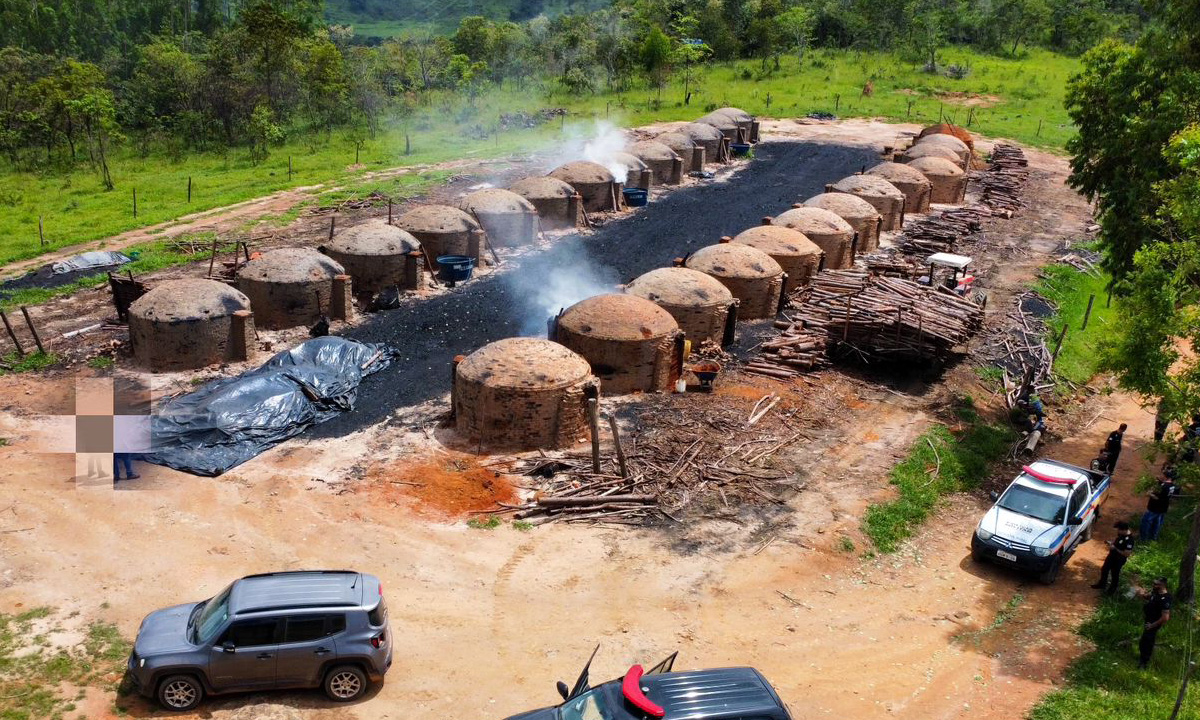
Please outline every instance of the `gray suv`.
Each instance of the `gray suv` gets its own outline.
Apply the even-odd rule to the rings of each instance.
[[[380,682],[393,661],[388,620],[380,581],[372,575],[349,571],[301,571],[254,575],[239,579],[210,599],[154,611],[142,621],[128,665],[127,676],[135,689],[145,697],[154,697],[167,709],[182,711],[194,708],[206,694],[281,688],[321,688],[334,701],[353,701],[361,696],[371,682]]]

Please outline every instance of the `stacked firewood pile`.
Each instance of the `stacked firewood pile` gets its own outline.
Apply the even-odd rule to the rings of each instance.
[[[916,220],[905,229],[903,235],[896,240],[904,253],[926,255],[938,252],[948,252],[953,250],[958,240],[965,236],[980,232],[984,218],[991,216],[991,211],[986,207],[963,207],[949,209]]]
[[[985,339],[980,357],[986,359],[985,366],[1001,367],[1006,404],[1010,408],[1014,407],[1018,398],[1031,390],[1042,392],[1054,386],[1052,370],[1054,356],[1047,343],[1050,332],[1044,319],[1057,311],[1050,302],[1035,292],[1028,291],[1015,298],[1014,308],[1007,315],[1007,322]]]
[[[790,378],[798,376],[801,372],[815,370],[825,366],[828,362],[827,349],[828,335],[823,327],[807,327],[803,321],[775,320],[775,328],[782,330],[779,335],[763,342],[759,347],[761,355],[749,361],[744,368],[747,373],[779,378]]]
[[[1005,144],[998,144],[992,149],[991,164],[986,172],[976,174],[977,179],[982,189],[982,202],[993,210],[1010,217],[1013,212],[1024,206],[1021,196],[1023,188],[1028,178],[1028,162],[1022,150],[1018,147]]]
[[[637,413],[631,432],[621,440],[627,450],[616,458],[601,459],[597,469],[590,454],[571,451],[515,460],[506,471],[530,477],[534,496],[520,506],[506,506],[514,518],[536,524],[551,522],[637,524],[664,519],[680,520],[684,515],[734,516],[743,505],[784,504],[786,496],[803,488],[803,484],[784,470],[772,467],[772,458],[805,435],[795,427],[800,409],[784,407],[779,396],[770,392],[748,409],[749,402],[698,405],[685,396],[660,397]]]
[[[870,274],[911,279],[927,272],[928,266],[920,263],[910,256],[899,254],[887,254],[877,253],[865,257],[866,268]]]
[[[844,354],[856,354],[865,359],[920,360],[944,360],[982,327],[983,309],[977,304],[942,287],[931,288],[910,280],[874,276],[859,270],[823,271],[799,294],[790,309],[791,319],[801,321],[806,328],[824,328],[834,349]]]

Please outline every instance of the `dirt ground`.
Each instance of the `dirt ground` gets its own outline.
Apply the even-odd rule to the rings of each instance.
[[[340,438],[292,440],[219,478],[197,478],[150,466],[142,479],[120,487],[80,480],[74,457],[47,450],[73,428],[67,415],[78,393],[67,377],[0,376],[0,511],[0,613],[49,605],[60,615],[112,621],[130,638],[150,609],[209,596],[233,578],[253,572],[318,567],[352,567],[380,575],[391,611],[396,662],[386,682],[353,706],[332,706],[316,692],[247,695],[213,699],[185,718],[243,719],[500,717],[555,702],[554,680],[572,680],[596,643],[602,644],[591,675],[599,680],[680,650],[679,669],[747,663],[764,671],[798,718],[1021,718],[1084,648],[1073,630],[1095,605],[1094,582],[1110,527],[1080,549],[1054,587],[970,560],[967,540],[987,501],[980,495],[954,496],[898,554],[869,557],[858,525],[867,504],[890,497],[886,471],[940,414],[953,393],[968,392],[987,409],[997,403],[964,361],[936,381],[882,378],[834,370],[795,385],[730,377],[715,400],[748,410],[763,393],[777,390],[787,407],[824,410],[820,430],[780,461],[807,479],[808,488],[771,513],[636,530],[562,525],[481,530],[465,525],[470,513],[513,498],[523,479],[506,476],[461,446],[438,421],[444,399],[401,410],[383,422]],[[1061,240],[1080,237],[1091,219],[1085,202],[1064,187],[1065,160],[1030,151],[1033,174],[1029,209],[987,233],[1003,254],[982,280],[992,294],[988,319],[996,321]],[[1085,411],[1051,419],[1065,439],[1053,441],[1046,454],[1085,466],[1117,421],[1130,424],[1107,516],[1140,510],[1130,490],[1142,466],[1137,447],[1152,436],[1152,416],[1126,395],[1092,396]],[[764,133],[873,146],[919,128],[861,121],[827,124],[768,122]],[[90,718],[114,717],[112,693],[95,689],[76,711]],[[122,699],[127,717],[167,716],[148,702]]]

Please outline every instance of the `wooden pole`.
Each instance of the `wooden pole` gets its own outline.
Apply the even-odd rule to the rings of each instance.
[[[193,177],[189,176],[187,186],[187,202],[190,203],[192,199],[192,178]]]
[[[1177,720],[1185,697],[1190,678],[1196,667],[1196,661],[1189,661],[1188,666],[1185,672],[1177,698],[1175,705],[1171,714],[1169,720]]]
[[[214,236],[208,273],[208,277],[211,278],[213,274],[218,247],[218,240]]]
[[[1039,118],[1039,123],[1036,135],[1038,137],[1040,137],[1040,132],[1041,134],[1043,124],[1043,120]]]
[[[44,229],[43,216],[39,216],[38,224],[39,230],[39,240],[41,246],[45,246],[46,243],[44,235]]]
[[[595,398],[588,398],[588,410],[591,433],[592,449],[592,458],[593,472],[600,473],[600,453],[598,400]]]
[[[288,175],[289,183],[292,179],[293,173],[293,169],[292,156],[289,155],[288,162]]]
[[[1056,360],[1061,348],[1069,326],[1064,324],[1064,326],[1056,342],[1055,348],[1052,354],[1052,363]]]
[[[132,194],[133,200],[133,216],[136,220],[137,216],[137,195],[136,188],[133,188]]]
[[[26,306],[21,306],[20,309],[24,317],[33,337],[39,352],[45,354],[45,350],[39,334]]]
[[[390,225],[393,221],[393,201],[390,196],[388,199],[388,218],[387,223]]]
[[[19,356],[24,357],[27,353],[19,341],[7,316],[2,309],[0,311],[0,320],[2,320],[6,330]]]
[[[406,156],[411,154],[411,145],[409,136],[406,132],[405,137],[405,149],[404,153]]]
[[[331,215],[330,221],[330,225],[328,235],[328,240],[331,242],[334,236],[336,216]]]
[[[1095,294],[1090,294],[1087,306],[1081,327],[1081,331],[1086,329],[1089,321],[1095,298]]]
[[[614,441],[621,477],[628,477],[626,461],[621,442],[618,425],[615,416],[609,415],[608,420]]]
[[[840,107],[840,94],[836,94],[835,97],[835,111],[837,111]]]

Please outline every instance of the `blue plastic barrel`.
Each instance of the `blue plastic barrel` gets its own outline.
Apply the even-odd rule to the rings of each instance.
[[[732,143],[731,147],[733,155],[741,157],[747,156],[750,152],[752,147],[750,144],[736,143]]]
[[[436,261],[439,267],[439,277],[443,282],[452,283],[465,281],[471,278],[475,261],[470,256],[446,255],[437,257]]]
[[[648,204],[648,191],[641,188],[627,188],[622,190],[626,205],[632,207],[642,207]]]

